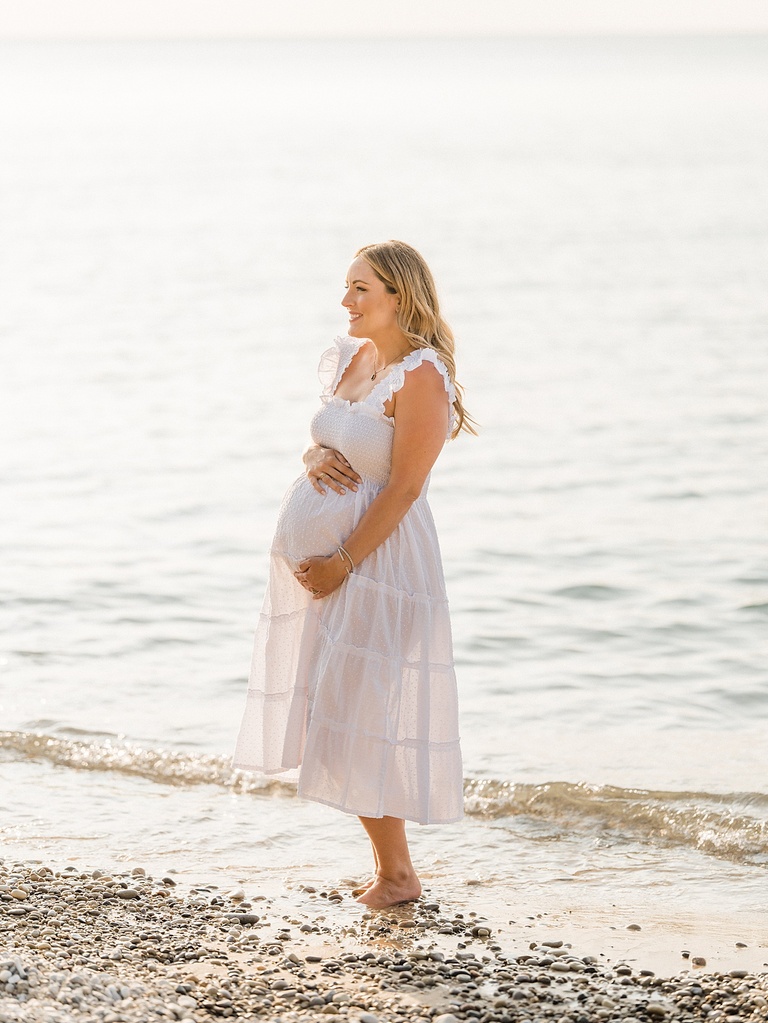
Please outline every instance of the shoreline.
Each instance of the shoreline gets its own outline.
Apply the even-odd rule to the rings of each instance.
[[[647,964],[659,950],[664,928],[604,921],[604,929],[561,915],[529,912],[503,928],[465,908],[459,912],[428,890],[418,902],[382,911],[370,911],[356,903],[348,887],[321,889],[309,883],[270,894],[249,882],[241,889],[148,875],[142,866],[113,873],[0,861],[0,1023],[63,1023],[94,1018],[102,1023],[140,1023],[161,1018],[191,1022],[214,1019],[292,1021],[330,1019],[385,1023],[396,1019],[445,1023],[463,1019],[514,1023],[531,1020],[685,1020],[768,1019],[768,946],[734,948],[723,968],[713,968],[723,956],[724,935],[719,929],[707,946],[693,934],[676,971],[658,974]]]

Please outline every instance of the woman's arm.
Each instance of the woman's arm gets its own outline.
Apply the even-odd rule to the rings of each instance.
[[[442,376],[431,363],[426,362],[407,373],[405,385],[397,392],[394,414],[395,423],[390,477],[388,483],[370,505],[344,544],[356,566],[394,531],[412,504],[420,495],[427,478],[444,445],[449,423],[449,403]]]
[[[405,383],[395,396],[394,429],[391,470],[388,483],[370,505],[343,545],[356,566],[395,530],[413,502],[419,497],[428,475],[444,444],[449,424],[449,403],[442,376],[432,363],[426,362],[407,373]],[[343,560],[337,553],[326,558],[309,558],[300,564],[296,578],[319,598],[327,595],[343,582],[346,572]]]

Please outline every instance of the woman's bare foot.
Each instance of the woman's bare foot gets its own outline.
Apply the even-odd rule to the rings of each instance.
[[[379,875],[362,895],[356,901],[371,908],[381,909],[418,899],[421,894],[421,885],[415,873],[402,879],[392,880]]]

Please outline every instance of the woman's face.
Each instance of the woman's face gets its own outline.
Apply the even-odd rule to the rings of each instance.
[[[389,292],[370,266],[361,256],[354,260],[349,269],[346,284],[347,289],[341,303],[349,312],[349,336],[372,339],[375,343],[377,337],[398,330],[397,321],[398,296]]]

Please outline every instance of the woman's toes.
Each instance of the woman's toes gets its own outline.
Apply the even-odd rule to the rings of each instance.
[[[352,890],[352,894],[355,896],[359,896],[368,890],[374,883],[376,879],[375,876],[369,880],[361,884],[357,884]]]
[[[414,877],[402,883],[393,882],[381,877],[376,878],[371,885],[357,900],[360,904],[373,908],[381,909],[418,899],[421,894],[421,886],[415,874]]]

